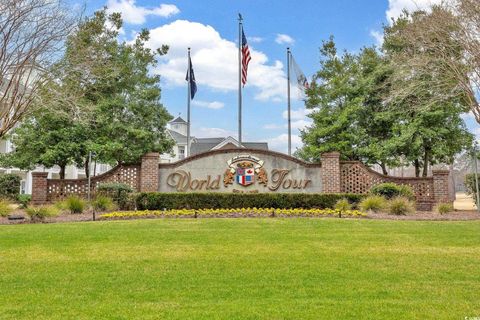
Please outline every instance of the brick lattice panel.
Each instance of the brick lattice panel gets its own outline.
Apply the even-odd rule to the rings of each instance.
[[[140,165],[120,165],[105,173],[91,178],[91,192],[92,196],[96,192],[96,188],[99,184],[104,183],[116,182],[117,183],[125,183],[137,191],[139,190],[140,182]],[[81,197],[86,197],[88,193],[88,179],[67,179],[63,180],[57,179],[49,179],[47,185],[47,197],[48,201],[60,200],[71,195],[77,195]]]
[[[425,178],[404,178],[387,176],[377,173],[358,162],[341,163],[341,192],[348,193],[366,194],[373,186],[386,182],[392,182],[398,184],[402,184],[411,186],[415,194],[416,200],[419,203],[431,203],[434,201],[433,184],[433,178],[429,177]]]

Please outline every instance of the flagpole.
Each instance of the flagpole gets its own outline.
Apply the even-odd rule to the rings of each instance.
[[[190,109],[191,97],[191,83],[190,79],[191,75],[190,74],[191,66],[190,47],[188,47],[188,58],[187,77],[188,81],[187,102],[187,157],[190,156],[190,125],[191,121],[190,117],[191,113]]]
[[[291,55],[289,46],[288,48],[287,46],[287,99],[288,129],[288,155],[291,156],[291,106],[290,87],[290,55]]]
[[[239,147],[241,147],[242,141],[242,53],[241,49],[242,45],[242,20],[243,20],[241,15],[239,12],[239,19],[238,17],[239,25],[238,50],[238,106],[238,139]]]

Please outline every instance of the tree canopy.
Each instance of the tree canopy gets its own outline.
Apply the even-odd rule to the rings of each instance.
[[[117,35],[122,25],[121,15],[117,13],[109,15],[102,9],[80,23],[77,30],[67,40],[65,53],[60,61],[52,67],[51,73],[57,75],[41,89],[41,105],[36,112],[14,131],[11,139],[16,147],[14,152],[7,155],[3,162],[23,168],[27,168],[39,164],[47,166],[58,165],[64,169],[69,164],[85,165],[88,169],[88,152],[95,152],[98,161],[112,164],[138,161],[143,154],[150,151],[169,152],[173,143],[168,137],[166,131],[166,123],[173,118],[160,102],[161,91],[159,85],[160,77],[149,72],[156,63],[156,56],[166,54],[168,47],[164,46],[157,51],[153,51],[145,46],[150,34],[145,30],[140,32],[133,43],[120,42]],[[27,144],[35,139],[34,146]]]
[[[345,160],[361,160],[368,164],[379,164],[387,174],[386,168],[406,164],[415,166],[416,175],[426,176],[429,166],[439,163],[452,163],[455,155],[471,145],[473,136],[468,132],[460,114],[468,110],[463,92],[451,81],[448,95],[442,94],[445,87],[439,88],[433,87],[400,98],[393,93],[398,88],[412,86],[417,79],[430,79],[442,77],[439,69],[412,68],[410,75],[402,78],[398,77],[396,63],[391,57],[399,52],[420,50],[403,43],[397,35],[415,21],[404,16],[394,22],[392,26],[385,28],[385,44],[381,52],[374,48],[364,48],[357,54],[348,53],[338,54],[333,38],[325,42],[320,50],[321,57],[319,70],[314,77],[311,88],[307,92],[306,107],[311,110],[310,116],[314,124],[300,133],[305,146],[296,153],[302,158],[308,160],[318,160],[322,152],[339,151]],[[433,102],[432,97],[444,97]]]

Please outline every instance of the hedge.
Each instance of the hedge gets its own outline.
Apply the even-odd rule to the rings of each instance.
[[[336,202],[341,199],[346,199],[355,206],[364,196],[357,194],[316,194],[294,193],[261,193],[249,194],[227,193],[165,193],[153,192],[151,193],[141,193],[136,196],[136,205],[138,210],[205,209],[215,209],[220,208],[224,209],[235,208],[280,208],[284,209],[293,208],[317,208],[321,209],[328,208],[333,208]]]
[[[474,202],[476,203],[477,202],[476,193],[476,185],[475,174],[467,174],[465,177],[465,183],[466,193],[472,197]],[[480,174],[478,178],[479,180],[479,185],[480,183]]]
[[[9,198],[13,200],[16,200],[17,195],[19,194],[20,188],[21,178],[18,176],[14,174],[3,174],[1,175],[0,176],[0,198],[4,197]]]

